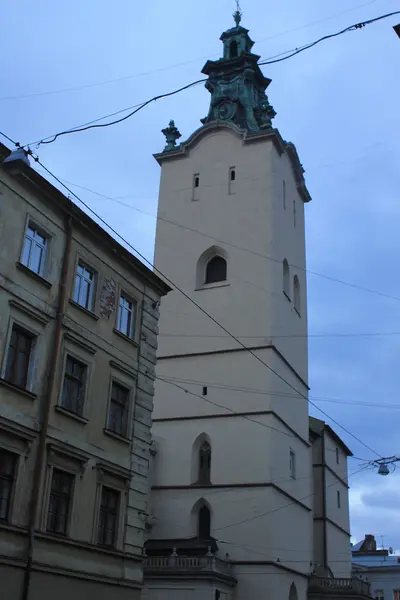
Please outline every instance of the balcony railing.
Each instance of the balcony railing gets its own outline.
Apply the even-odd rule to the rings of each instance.
[[[370,595],[370,584],[362,580],[355,578],[337,578],[319,577],[311,576],[309,584],[309,591],[322,593],[325,592],[334,592],[348,594],[357,594]]]
[[[163,571],[172,572],[170,571],[200,572],[211,571],[224,574],[224,575],[233,576],[233,567],[231,563],[217,558],[213,556],[196,556],[192,557],[178,556],[171,556],[165,557],[147,557],[145,560],[143,565],[145,570],[152,571]]]

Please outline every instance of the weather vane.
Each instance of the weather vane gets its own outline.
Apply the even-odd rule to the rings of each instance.
[[[236,5],[237,9],[233,16],[237,27],[239,27],[239,25],[241,21],[242,13],[240,7],[239,0],[236,0]]]

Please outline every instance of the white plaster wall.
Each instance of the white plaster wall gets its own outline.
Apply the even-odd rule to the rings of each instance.
[[[294,573],[288,572],[278,569],[274,566],[256,565],[237,565],[235,571],[238,581],[238,585],[236,589],[236,598],[242,600],[267,598],[271,600],[288,600],[291,585],[294,583],[296,587],[299,600],[306,600],[308,582],[306,578],[299,576]],[[293,565],[294,571],[297,565]]]
[[[169,384],[159,379],[156,382],[156,398],[154,412],[154,419],[177,417],[188,417],[220,414],[226,412],[252,412],[273,410],[305,440],[308,440],[308,404],[303,396],[307,396],[307,390],[289,368],[271,348],[255,352],[262,362],[245,350],[238,352],[205,355],[158,361],[156,370],[158,378],[170,380]],[[293,389],[268,368],[265,364],[270,367],[291,385]],[[207,385],[207,396],[202,396],[202,387]],[[189,390],[192,394],[185,393],[184,389]],[[297,396],[295,390],[299,392]]]
[[[224,558],[227,552],[232,560],[275,561],[279,558],[282,563],[290,565],[295,561],[297,570],[309,573],[309,565],[312,558],[311,551],[312,539],[312,515],[304,508],[295,504],[276,490],[269,487],[210,489],[193,489],[154,490],[153,494],[156,523],[151,534],[155,539],[173,537],[184,538],[197,536],[197,513],[194,509],[199,500],[205,501],[211,509],[211,535],[217,539],[220,551],[219,557]]]
[[[351,550],[349,537],[343,532],[339,530],[331,524],[327,522],[327,535],[328,559],[329,565],[332,570],[335,577],[342,577],[347,578],[351,576]]]
[[[277,338],[277,343],[303,378],[307,380],[306,299],[304,226],[304,205],[297,191],[292,168],[286,155],[279,156],[270,137],[256,143],[244,144],[241,136],[229,129],[220,129],[202,138],[184,158],[164,162],[162,170],[155,252],[155,265],[199,303],[235,335],[247,337],[246,343],[256,342],[251,336],[301,335],[294,344],[287,344],[284,338]],[[195,336],[225,336],[223,332],[178,292],[172,292],[162,303],[160,327],[159,356],[195,351],[237,346],[230,338],[200,338]],[[221,246],[228,254],[228,286],[196,291],[196,261],[206,249],[215,244]],[[297,271],[301,284],[303,309],[301,318],[294,310],[292,305],[282,293],[282,262],[284,258],[301,268],[292,270],[292,277]],[[228,194],[228,175],[230,166],[236,166],[236,194]],[[199,200],[192,201],[192,183],[195,172],[200,174]],[[283,209],[282,192],[282,181],[286,180],[287,210]],[[295,199],[298,222],[294,228],[292,206]],[[161,219],[179,223],[192,231],[171,224]],[[177,334],[194,337],[178,338]],[[250,250],[245,251],[229,244]],[[197,234],[194,229],[207,235]],[[165,336],[172,333],[174,337]]]
[[[264,138],[259,143],[245,144],[241,136],[228,129],[221,128],[207,134],[182,158],[164,161],[162,169],[154,265],[249,347],[276,344],[283,357],[270,348],[254,351],[266,364],[298,390],[300,395],[246,351],[215,354],[216,350],[235,349],[241,347],[178,292],[174,291],[163,299],[161,310],[157,377],[171,379],[176,385],[157,380],[156,387],[153,434],[157,449],[152,500],[156,523],[151,533],[152,538],[182,538],[196,535],[197,521],[193,508],[199,500],[206,501],[211,509],[211,533],[219,542],[220,556],[254,563],[241,566],[236,598],[260,597],[260,589],[268,598],[288,597],[293,575],[264,564],[278,559],[289,568],[309,574],[312,557],[312,500],[311,451],[307,443],[309,435],[307,394],[307,334],[304,225],[304,207],[297,190],[292,168],[286,155],[280,156],[270,138]],[[196,290],[196,268],[199,257],[212,245],[220,246],[227,255],[228,271],[227,282],[223,285]],[[211,487],[192,487],[192,445],[202,432],[210,438],[212,447]],[[298,267],[291,269],[291,301],[283,293],[282,263],[285,258]],[[293,308],[292,280],[296,272],[301,286],[301,317]],[[228,194],[228,175],[231,166],[236,166],[236,194]],[[296,453],[296,481],[290,478],[289,455],[291,447]],[[199,200],[192,200],[192,181],[195,173],[200,175]],[[200,353],[210,354],[162,360],[163,356]],[[299,598],[306,598],[306,579],[300,578],[300,584]],[[243,412],[259,423],[237,416],[215,416]],[[274,410],[287,426],[270,414],[254,414]],[[286,211],[283,205],[283,179],[286,183]],[[296,227],[293,220],[293,199],[296,203]],[[207,385],[207,396],[202,396],[202,387]]]

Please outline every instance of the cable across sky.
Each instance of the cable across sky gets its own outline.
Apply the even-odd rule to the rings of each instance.
[[[192,82],[173,91],[157,95],[145,101],[136,108],[123,117],[107,123],[100,123],[93,121],[92,123],[76,127],[61,131],[51,136],[23,145],[24,149],[36,145],[53,143],[60,137],[68,134],[81,132],[96,128],[102,128],[112,126],[122,122],[133,116],[150,104],[158,100],[178,94],[208,80],[203,78]],[[322,42],[342,35],[349,32],[361,29],[371,24],[396,15],[400,15],[400,11],[394,11],[371,19],[353,24],[335,33],[326,35],[314,41],[299,48],[287,51],[287,55],[279,58],[272,59],[268,59],[258,62],[259,66],[268,65],[282,62],[291,58],[307,50],[312,48]],[[117,114],[113,113],[95,120],[98,121],[103,120]],[[129,109],[123,109],[118,112],[123,112]]]

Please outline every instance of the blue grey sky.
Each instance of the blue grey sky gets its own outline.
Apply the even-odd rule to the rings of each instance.
[[[400,454],[398,430],[399,417],[400,279],[397,274],[400,239],[397,234],[400,214],[399,200],[400,144],[399,79],[400,41],[391,28],[400,21],[394,17],[326,42],[287,61],[262,68],[272,80],[268,96],[278,114],[274,121],[284,138],[296,143],[313,201],[306,207],[309,309],[311,397],[316,404],[381,455]],[[1,130],[24,144],[133,105],[196,80],[206,59],[221,56],[220,33],[232,25],[233,0],[204,0],[200,4],[180,0],[143,2],[78,0],[24,0],[8,4],[2,12],[0,112]],[[159,167],[151,155],[164,147],[161,131],[173,117],[185,139],[199,126],[199,119],[207,114],[209,94],[201,85],[177,96],[154,103],[129,120],[117,126],[70,135],[38,150],[42,162],[60,178],[121,200],[127,207],[101,198],[78,188],[73,188],[92,207],[147,257],[152,259],[159,178]],[[243,22],[256,42],[254,50],[265,59],[357,22],[399,9],[398,0],[280,0],[279,4],[257,0],[242,0]],[[399,472],[385,479],[368,470],[351,477],[351,511],[353,540],[358,541],[366,533],[385,536],[385,543],[400,549]],[[331,422],[359,459],[375,458],[370,451]],[[354,288],[311,273],[315,272],[351,283]],[[351,459],[349,473],[360,470],[360,461]],[[398,298],[393,299],[362,290],[361,286]],[[324,418],[313,406],[312,414]]]

